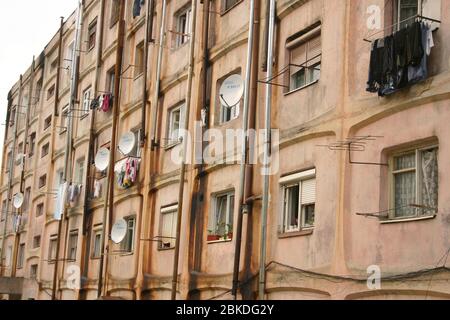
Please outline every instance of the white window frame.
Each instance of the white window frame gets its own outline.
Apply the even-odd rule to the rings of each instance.
[[[281,211],[280,232],[281,234],[285,234],[304,231],[311,230],[315,228],[315,220],[314,225],[310,226],[305,223],[305,218],[304,206],[312,205],[313,203],[307,204],[302,204],[302,193],[303,195],[302,184],[303,182],[315,179],[317,186],[316,173],[316,169],[310,169],[312,170],[303,171],[296,174],[291,175],[281,178],[279,182],[280,184],[280,194],[282,198],[280,211]],[[298,186],[299,190],[298,201],[298,211],[299,223],[297,228],[292,228],[288,223],[288,218],[287,206],[289,202],[289,198],[286,199],[286,191],[290,188],[294,187]],[[317,188],[315,192],[315,198],[317,195]],[[315,202],[313,202],[316,207],[317,197]]]
[[[124,240],[122,241],[121,246],[121,251],[126,254],[129,254],[134,252],[135,246],[136,226],[136,216],[130,216],[123,219],[127,222],[127,232]],[[128,248],[128,244],[131,237],[131,246],[132,247]]]
[[[178,205],[172,205],[174,206],[165,207],[161,208],[161,215],[160,230],[159,249],[164,250],[172,249],[175,247],[177,219],[178,209]],[[164,218],[170,215],[174,215],[172,217],[172,227],[171,234],[164,234]],[[169,244],[169,246],[166,245]]]
[[[390,167],[390,173],[389,177],[390,181],[389,186],[390,184],[389,208],[393,208],[392,209],[387,217],[391,220],[398,220],[416,218],[430,216],[435,216],[437,213],[437,209],[434,214],[430,214],[420,215],[421,208],[417,208],[414,215],[408,216],[397,216],[397,208],[395,208],[396,199],[395,188],[395,175],[397,174],[409,172],[415,172],[416,193],[415,195],[416,201],[415,205],[422,205],[423,201],[421,192],[423,180],[422,173],[420,166],[422,162],[422,152],[429,150],[436,149],[439,155],[439,144],[431,144],[431,145],[412,148],[392,154],[389,161]],[[415,152],[415,168],[409,168],[401,170],[395,170],[395,159]],[[439,169],[439,162],[438,167]],[[438,188],[439,191],[439,185]]]
[[[171,146],[179,144],[181,141],[182,133],[181,131],[183,127],[184,122],[185,110],[185,103],[183,103],[179,105],[170,109],[168,113],[168,127],[167,142],[167,146]],[[179,113],[179,121],[178,128],[175,128],[175,113]],[[178,129],[178,137],[175,137],[175,134]]]
[[[75,183],[80,184],[80,185],[84,183],[85,163],[86,163],[85,158],[81,158],[76,161],[75,181]]]
[[[76,261],[78,248],[79,232],[78,230],[74,231],[71,231],[69,235],[68,248],[67,252],[68,256],[67,259],[70,261]]]
[[[396,25],[396,29],[397,31],[400,30],[401,26],[401,22],[402,22],[401,18],[401,14],[402,0],[396,0],[397,2],[397,6],[396,11],[397,9],[396,22],[395,20]],[[417,13],[415,14],[420,15],[422,14],[422,9],[423,5],[422,0],[417,0],[418,2]],[[410,23],[412,22],[415,20],[409,19],[412,21],[404,21]]]
[[[94,235],[92,241],[92,253],[91,255],[92,259],[99,259],[101,258],[102,250],[102,243],[103,233],[102,229],[98,229],[94,231]],[[98,253],[97,251],[98,248]]]
[[[222,236],[217,232],[218,226],[219,221],[216,221],[217,211],[219,208],[219,199],[226,197],[227,198],[226,209],[226,213],[225,222],[228,233],[233,232],[234,220],[234,214],[236,202],[235,190],[225,191],[226,192],[217,193],[212,196],[213,203],[212,210],[210,216],[209,230],[209,234],[215,236]],[[234,206],[231,206],[231,198],[234,198]],[[229,226],[233,227],[229,230]],[[222,241],[226,239],[220,239]],[[230,238],[226,240],[231,240]]]
[[[90,87],[83,91],[83,110],[82,108],[83,115],[85,115],[89,114],[90,111],[91,95],[92,88]]]
[[[57,240],[58,242],[57,236],[51,236],[50,239],[49,243],[48,262],[50,263],[54,263],[56,260],[58,255],[57,252]]]
[[[17,269],[21,269],[24,267],[25,257],[25,250],[26,246],[25,243],[21,243],[19,246],[17,262]]]
[[[180,47],[188,43],[189,43],[191,32],[191,28],[192,10],[191,6],[188,7],[180,11],[176,14],[176,47]]]
[[[67,132],[68,128],[69,107],[69,104],[65,105],[67,106],[64,106],[61,112],[60,130],[60,134],[63,134]]]

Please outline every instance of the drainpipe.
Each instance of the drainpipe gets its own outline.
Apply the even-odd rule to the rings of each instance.
[[[141,130],[140,135],[141,147],[145,147],[145,140],[147,139],[146,128],[146,112],[147,108],[148,96],[147,91],[148,87],[147,83],[148,79],[148,70],[149,48],[149,44],[152,40],[153,26],[153,20],[154,0],[147,1],[146,22],[146,29],[144,45],[144,64],[143,68],[144,72],[143,78],[142,99],[141,120],[142,118]]]
[[[7,232],[8,218],[11,212],[8,211],[11,200],[13,184],[14,174],[15,153],[17,142],[18,124],[21,105],[22,93],[23,77],[21,74],[20,78],[18,103],[16,107],[16,111],[14,123],[14,133],[12,150],[9,165],[8,163],[9,168],[8,177],[8,189],[6,203],[6,214],[4,223],[4,227],[2,241],[0,257],[2,268],[2,275],[4,274],[3,257],[4,248],[5,240]],[[9,124],[6,125],[9,126]]]
[[[264,160],[263,164],[264,168],[263,197],[263,201],[261,223],[261,233],[260,256],[259,287],[259,300],[265,300],[266,265],[266,252],[267,230],[267,220],[269,205],[269,187],[270,180],[268,164],[271,150],[271,124],[272,92],[272,85],[268,83],[266,86],[265,109],[265,125],[264,148]],[[268,37],[267,71],[267,78],[271,78],[273,74],[273,60],[274,38],[275,20],[276,0],[270,0],[270,7]]]
[[[79,0],[76,18],[75,33],[75,49],[72,56],[71,75],[70,100],[69,111],[75,109],[77,96],[78,82],[79,56],[81,48],[81,31],[83,10],[83,4]],[[71,162],[73,126],[73,116],[68,116],[68,126],[67,131],[64,164],[65,164],[64,168],[63,177],[66,184],[71,178],[70,174],[71,172]],[[52,300],[56,300],[56,296],[58,288],[59,257],[61,246],[61,239],[63,224],[63,222],[67,214],[67,208],[64,208],[63,216],[60,218],[58,226],[58,233],[56,253],[57,253],[54,269],[53,277]]]
[[[250,87],[252,71],[254,37],[255,0],[250,0],[249,26],[247,56],[246,68],[245,85],[243,113],[243,121],[242,125],[243,131],[243,135],[241,140],[242,146],[241,153],[241,157],[239,191],[239,202],[240,206],[237,224],[235,252],[233,274],[233,281],[232,294],[236,301],[237,295],[237,289],[239,285],[239,278],[240,260],[242,239],[243,219],[245,208],[245,187],[247,162],[248,140],[249,115],[250,93],[251,89]]]
[[[62,55],[63,39],[64,18],[65,17],[61,17],[59,35],[58,56],[57,75],[55,87],[55,96],[54,111],[54,115],[57,116],[59,115],[58,104],[59,106],[59,94],[60,80]]]
[[[83,218],[84,234],[89,234],[91,231],[86,230],[86,223],[89,214],[90,198],[89,194],[90,190],[91,169],[94,156],[93,142],[95,137],[95,118],[96,112],[91,110],[89,144],[87,162],[87,167],[85,179],[87,185],[84,191],[84,216]],[[94,97],[98,96],[99,85],[100,79],[103,53],[104,24],[105,0],[101,0],[100,4],[99,31],[97,49],[96,66],[94,88]],[[85,245],[85,260],[82,264],[83,269],[81,273],[82,276],[87,276],[89,265],[89,236]]]
[[[25,140],[24,146],[22,150],[18,152],[27,155],[27,143],[29,128],[29,123],[32,97],[33,89],[33,84],[35,72],[34,73],[35,65],[35,58],[33,55],[33,62],[32,60],[31,70],[29,78],[29,92],[28,96],[29,96],[26,114],[25,130],[24,134]],[[12,272],[12,277],[16,277],[17,259],[18,255],[18,251],[20,244],[20,237],[19,233],[16,233],[15,240],[13,265]],[[25,180],[25,176],[26,166],[25,157],[22,160],[22,170],[20,180],[20,192],[24,195]],[[21,209],[20,214],[23,218],[23,213]]]
[[[159,100],[160,94],[161,76],[161,72],[163,56],[163,50],[164,50],[163,46],[165,38],[166,8],[167,10],[167,0],[162,0],[162,7],[161,22],[159,39],[158,46],[159,46],[158,50],[158,54],[157,65],[155,89],[153,101],[152,106],[153,104],[153,115],[151,141],[151,150],[154,151],[157,144],[157,133],[158,111]]]
[[[172,290],[171,299],[176,301],[178,278],[178,269],[180,249],[180,241],[182,220],[184,191],[185,187],[185,180],[187,164],[187,153],[188,141],[187,137],[183,137],[182,144],[182,161],[180,171],[180,179],[178,199],[177,225],[176,236],[176,241],[174,255],[174,259],[172,281]],[[189,118],[190,114],[192,90],[193,84],[194,63],[195,38],[196,32],[195,32],[197,16],[196,17],[197,0],[192,0],[191,8],[192,8],[191,32],[189,50],[189,64],[187,84],[186,105],[185,117],[182,129],[186,132],[189,127]]]
[[[108,197],[105,201],[103,223],[102,251],[103,251],[99,272],[98,291],[98,296],[100,299],[102,292],[102,287],[105,286],[105,290],[104,294],[107,295],[107,285],[108,253],[110,245],[109,236],[111,232],[114,208],[114,197],[115,155],[117,147],[117,137],[118,119],[120,115],[120,98],[121,78],[123,57],[125,26],[124,16],[125,10],[125,0],[120,0],[119,5],[119,21],[117,39],[117,46],[115,70],[116,80],[114,84],[114,94],[113,113],[110,154],[108,171],[107,188]],[[108,241],[105,239],[108,234]],[[106,227],[108,224],[108,233]],[[104,281],[106,285],[102,285]]]

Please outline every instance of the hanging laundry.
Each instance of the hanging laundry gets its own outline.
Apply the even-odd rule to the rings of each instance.
[[[107,94],[103,95],[102,103],[100,106],[101,110],[106,113],[107,112],[108,112],[111,110],[113,101],[113,98],[111,94]]]
[[[54,216],[54,219],[59,221],[62,217],[64,209],[66,196],[67,188],[67,183],[64,183],[59,186],[56,200]]]
[[[133,11],[133,18],[140,16],[141,8],[144,4],[145,6],[145,0],[134,0]]]
[[[375,40],[372,45],[370,57],[369,75],[366,90],[369,92],[378,92],[379,96],[384,96],[389,95],[405,87],[426,79],[427,75],[427,56],[431,54],[431,49],[434,45],[433,37],[430,25],[417,21],[412,24],[384,38]]]
[[[103,94],[99,96],[98,101],[98,108],[101,109],[103,105],[104,97],[105,95]]]
[[[137,180],[138,174],[139,169],[140,159],[134,158],[128,158],[121,161],[116,164],[115,169],[117,179],[117,183],[120,188],[127,189],[133,186]]]
[[[92,100],[90,105],[90,109],[93,110],[97,109],[99,106],[99,98],[96,98]]]
[[[14,217],[13,225],[15,233],[18,233],[20,228],[21,222],[21,215],[17,214]]]

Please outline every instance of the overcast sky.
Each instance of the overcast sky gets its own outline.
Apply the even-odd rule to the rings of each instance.
[[[24,73],[31,64],[33,55],[37,56],[41,53],[45,46],[57,32],[59,28],[61,16],[68,17],[76,9],[78,0],[16,0],[14,1],[0,1],[0,125],[0,148],[3,149],[4,132],[6,119],[7,99],[7,95],[10,89],[19,78],[20,74]]]

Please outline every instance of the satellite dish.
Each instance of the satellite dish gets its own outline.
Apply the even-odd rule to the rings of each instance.
[[[13,205],[16,209],[20,209],[22,206],[24,202],[24,195],[21,193],[19,193],[15,195],[13,199]]]
[[[106,148],[101,148],[97,153],[95,160],[95,164],[96,168],[100,171],[104,171],[108,168],[109,164],[110,151]]]
[[[136,144],[136,138],[134,133],[133,132],[129,132],[125,134],[124,134],[120,140],[119,145],[119,150],[125,155],[129,155],[133,150]]]
[[[223,83],[220,89],[220,101],[223,106],[227,107],[231,107],[235,106],[239,103],[242,98],[244,91],[244,83],[242,78],[239,74],[234,74],[226,79]]]
[[[124,240],[127,233],[127,222],[123,219],[119,219],[114,225],[112,229],[111,235],[111,239],[115,244],[119,244]]]

